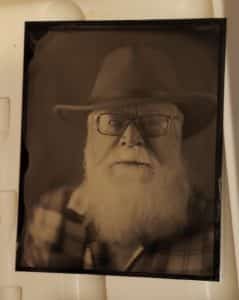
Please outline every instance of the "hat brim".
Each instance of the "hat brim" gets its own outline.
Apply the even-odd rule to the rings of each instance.
[[[196,134],[200,131],[207,127],[209,123],[213,120],[216,112],[216,96],[209,94],[201,94],[193,93],[195,94],[185,95],[180,96],[178,95],[165,95],[160,97],[126,97],[107,99],[101,99],[97,98],[91,99],[91,104],[71,105],[55,105],[54,110],[58,115],[63,116],[64,114],[64,119],[66,119],[66,114],[68,115],[67,119],[71,119],[70,115],[73,113],[82,112],[88,112],[97,110],[110,109],[116,109],[125,106],[130,106],[139,104],[164,103],[168,103],[175,104],[180,110],[184,114],[183,137],[186,138]]]

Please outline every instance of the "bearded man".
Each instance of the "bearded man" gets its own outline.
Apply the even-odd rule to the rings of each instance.
[[[210,201],[192,187],[187,172],[182,149],[183,141],[206,127],[212,118],[215,110],[215,100],[213,95],[182,86],[174,65],[167,55],[160,50],[144,45],[131,45],[116,49],[106,56],[100,69],[88,104],[75,106],[65,105],[57,105],[54,111],[79,111],[79,114],[88,112],[88,131],[84,155],[84,163],[85,175],[84,180],[78,187],[70,188],[66,187],[43,195],[26,227],[23,261],[24,266],[49,270],[62,270],[92,271],[100,273],[115,272],[130,272],[134,274],[172,274],[206,276],[212,274],[213,262],[213,240]]]

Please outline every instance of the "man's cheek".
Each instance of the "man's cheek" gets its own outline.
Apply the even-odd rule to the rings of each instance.
[[[164,164],[169,162],[169,161],[173,160],[177,157],[180,152],[180,146],[178,142],[167,139],[164,139],[163,137],[161,138],[155,139],[151,139],[150,148],[154,155],[160,163]]]
[[[113,151],[115,147],[115,138],[110,136],[106,136],[102,135],[97,132],[93,138],[92,141],[92,150],[93,158],[97,166],[99,164],[104,164],[105,161],[111,156]]]

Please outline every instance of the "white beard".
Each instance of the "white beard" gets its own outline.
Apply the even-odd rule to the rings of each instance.
[[[128,245],[138,243],[140,239],[152,241],[169,238],[173,235],[182,232],[188,222],[188,201],[190,193],[190,186],[181,156],[169,166],[162,166],[154,174],[153,179],[146,183],[138,182],[117,182],[112,180],[104,168],[100,167],[91,167],[90,163],[86,163],[86,178],[83,184],[79,190],[80,194],[79,196],[83,201],[87,211],[87,214],[94,223],[97,231],[101,239],[107,242],[117,242]]]

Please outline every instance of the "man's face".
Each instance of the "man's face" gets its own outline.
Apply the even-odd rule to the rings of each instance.
[[[116,110],[95,111],[90,114],[88,120],[88,141],[86,149],[86,155],[91,152],[91,167],[98,168],[102,168],[102,176],[106,172],[113,181],[121,182],[136,181],[142,183],[146,183],[151,180],[157,170],[164,166],[173,167],[173,163],[181,154],[181,141],[182,133],[183,115],[176,106],[172,104],[161,103],[157,104],[138,105],[133,107],[127,107]]]
[[[82,197],[87,202],[88,210],[103,239],[111,241],[132,242],[143,236],[149,239],[168,237],[176,232],[180,232],[187,222],[187,211],[190,188],[181,152],[183,115],[175,105],[163,103],[121,108],[116,111],[112,110],[96,111],[91,113],[88,118],[88,135],[85,150],[85,180],[82,186],[83,193]]]

